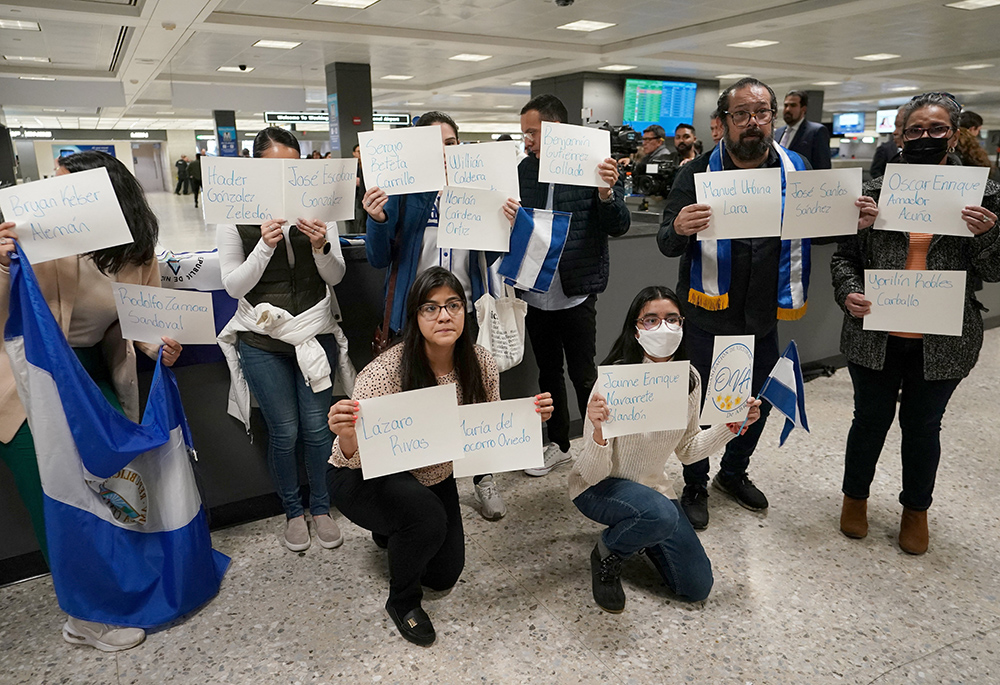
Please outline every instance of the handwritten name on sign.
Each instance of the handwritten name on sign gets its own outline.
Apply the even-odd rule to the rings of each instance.
[[[602,161],[610,156],[610,132],[602,129],[542,121],[541,128],[539,182],[592,187],[610,187],[600,176],[597,167]]]
[[[464,455],[455,385],[449,384],[372,398],[360,401],[360,413],[355,427],[357,436],[364,480],[459,459]]]
[[[497,191],[503,194],[504,199],[511,197],[519,200],[519,182],[517,170],[517,144],[513,141],[497,141],[472,145],[448,146],[446,150],[446,163],[449,185],[478,188]]]
[[[599,366],[596,389],[605,399],[611,415],[602,428],[603,435],[607,438],[636,433],[681,429],[687,425],[687,403],[689,376],[689,361]]]
[[[856,234],[859,210],[854,204],[861,195],[862,171],[860,167],[838,169],[786,172],[786,188],[781,237],[785,239],[799,239]]]
[[[345,159],[284,160],[283,178],[284,188],[284,217],[290,221],[300,217],[328,222],[354,219],[354,207],[357,173],[357,162],[353,157]]]
[[[874,224],[874,229],[941,234],[965,237],[974,237],[960,216],[964,206],[981,205],[989,170],[985,167],[969,167],[910,164],[888,164],[884,175],[878,203],[879,213]]]
[[[963,328],[966,275],[965,271],[865,270],[865,298],[871,302],[871,312],[863,318],[863,329],[868,330],[961,336]]]
[[[506,198],[499,192],[481,189],[446,186],[441,194],[437,243],[439,247],[448,248],[502,252],[509,252],[511,226],[503,211],[503,204]]]
[[[184,344],[216,344],[216,333],[211,293],[186,291],[114,282],[111,286],[124,339],[159,344],[163,335]]]
[[[542,466],[544,462],[541,435],[541,422],[539,414],[535,412],[534,398],[510,400],[459,406],[464,458],[454,463],[454,474],[456,478],[481,474],[520,470]]]
[[[780,169],[765,169],[739,170],[699,173],[694,175],[697,203],[709,205],[712,211],[708,228],[696,234],[699,240],[776,237],[781,235],[782,194]]]
[[[0,210],[5,221],[13,221],[19,238],[19,244],[30,261],[34,264],[132,242],[132,236],[105,168],[96,168],[0,189]]]
[[[445,186],[444,149],[439,126],[426,126],[382,131],[360,132],[358,136],[364,181],[367,188],[378,187],[390,195],[440,190]]]
[[[752,392],[752,381],[754,346],[754,335],[745,336],[716,336],[714,342],[713,361],[708,382],[700,421],[700,425],[714,425],[722,423],[741,421],[746,417],[750,407],[746,404]]]

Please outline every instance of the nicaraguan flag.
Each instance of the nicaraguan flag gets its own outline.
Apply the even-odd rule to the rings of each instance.
[[[547,293],[557,268],[569,231],[571,213],[521,207],[518,211],[510,238],[510,250],[503,258],[498,271],[505,282],[519,289]]]
[[[804,385],[796,344],[793,339],[788,345],[771,372],[760,393],[760,397],[767,400],[778,411],[787,417],[779,439],[782,446],[793,428],[798,427],[809,431],[805,408]]]
[[[5,343],[34,439],[44,496],[44,511],[52,577],[60,607],[75,618],[115,625],[148,628],[165,624],[201,606],[217,593],[230,559],[212,549],[207,522],[188,457],[191,438],[173,373],[158,362],[141,424],[135,424],[109,405],[66,341],[49,308],[24,254],[13,254],[11,264],[11,291]]]

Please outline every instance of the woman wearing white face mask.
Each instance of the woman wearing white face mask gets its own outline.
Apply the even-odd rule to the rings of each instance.
[[[593,593],[598,606],[614,614],[623,611],[626,599],[620,582],[621,561],[643,550],[679,600],[698,601],[707,598],[713,584],[711,563],[674,494],[663,467],[673,452],[683,464],[694,463],[721,449],[740,429],[738,422],[700,430],[698,423],[700,404],[700,378],[693,368],[689,376],[688,418],[686,429],[645,433],[604,439],[601,427],[610,414],[604,398],[595,391],[587,407],[583,450],[574,464],[569,483],[571,499],[584,516],[607,526],[591,554]],[[679,351],[684,333],[678,298],[670,288],[653,285],[642,290],[631,303],[621,334],[602,365],[668,362],[684,357]],[[752,400],[747,426],[759,418],[759,400]]]

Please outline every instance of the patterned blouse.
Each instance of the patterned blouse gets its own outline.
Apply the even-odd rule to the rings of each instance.
[[[402,392],[400,370],[403,344],[396,344],[370,363],[358,374],[352,399],[361,400]],[[488,401],[499,401],[499,373],[495,360],[489,352],[477,345],[475,348],[481,368]],[[452,475],[452,461],[411,470],[410,471],[421,484],[429,486],[439,483]],[[335,466],[357,469],[361,467],[361,458],[358,450],[348,458],[342,453],[339,438],[334,441],[330,463]],[[462,391],[459,384],[457,373],[453,371],[436,379],[438,385],[455,383],[458,397],[458,403],[462,405]]]

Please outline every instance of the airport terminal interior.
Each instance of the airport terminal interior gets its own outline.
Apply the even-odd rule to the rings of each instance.
[[[370,531],[330,506],[344,543],[326,548],[310,513],[311,547],[295,551],[269,465],[267,425],[255,404],[247,426],[230,414],[230,369],[218,345],[185,345],[173,370],[198,456],[190,463],[211,532],[211,546],[231,559],[217,593],[192,611],[147,630],[142,643],[116,652],[73,642],[64,630],[70,599],[59,598],[12,470],[0,459],[0,684],[435,683],[1000,684],[1000,438],[993,399],[1000,397],[1000,286],[987,275],[1000,258],[968,275],[985,331],[977,361],[945,404],[933,501],[926,513],[930,544],[924,553],[901,542],[901,466],[902,418],[892,421],[867,502],[867,536],[849,535],[842,516],[845,458],[859,381],[849,373],[840,331],[849,325],[830,274],[843,235],[813,241],[806,315],[777,318],[778,353],[794,339],[802,366],[807,424],[782,437],[785,417],[772,410],[746,473],[769,502],[755,511],[717,486],[707,487],[710,522],[696,533],[715,579],[707,598],[688,602],[668,587],[654,555],[639,552],[621,561],[624,612],[598,605],[594,559],[617,559],[598,523],[584,516],[569,496],[588,438],[568,368],[570,459],[539,476],[498,468],[493,481],[507,508],[502,518],[486,519],[479,478],[456,478],[465,552],[464,570],[451,590],[424,588],[422,604],[437,630],[433,645],[416,645],[387,605],[388,553]],[[995,182],[1000,151],[1000,0],[868,0],[711,2],[682,0],[0,0],[0,189],[56,178],[60,159],[99,151],[120,161],[138,182],[160,226],[156,250],[162,286],[211,292],[218,330],[237,314],[236,300],[222,288],[217,232],[188,176],[191,161],[210,169],[215,158],[249,156],[259,130],[277,126],[297,139],[302,157],[351,158],[360,134],[405,131],[425,112],[443,112],[453,120],[464,148],[510,139],[520,158],[534,158],[522,108],[539,95],[555,94],[567,109],[566,124],[609,130],[629,231],[607,239],[608,272],[596,300],[596,364],[608,354],[635,293],[650,285],[678,286],[682,257],[666,257],[658,237],[672,187],[692,145],[674,134],[691,128],[709,161],[720,93],[749,76],[774,89],[775,111],[722,112],[722,117],[742,114],[786,148],[795,148],[797,132],[781,139],[786,124],[830,141],[817,167],[856,171],[867,184],[879,153],[905,162],[907,143],[934,140],[933,122],[903,130],[896,113],[925,92],[977,119],[960,120]],[[372,332],[383,323],[388,271],[366,252],[366,217],[359,195],[354,217],[336,222],[345,271],[335,288],[351,363],[360,372],[372,359]],[[539,394],[539,353],[528,340],[521,363],[499,375],[502,400]],[[940,239],[990,246],[998,231],[995,205],[984,199],[968,224],[977,237],[937,238],[923,244],[925,269]],[[670,456],[664,476],[678,497],[688,488],[681,462]],[[662,164],[641,161],[655,126],[664,127]],[[154,366],[139,353],[138,382],[143,399],[150,390]],[[721,447],[709,456],[712,477],[719,469]],[[347,396],[334,385],[331,403]]]

